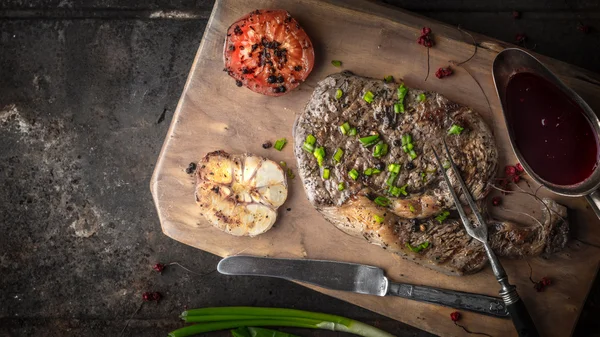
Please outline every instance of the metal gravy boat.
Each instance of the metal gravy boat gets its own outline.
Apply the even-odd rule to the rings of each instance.
[[[534,180],[551,191],[560,195],[577,197],[578,196],[585,196],[598,218],[600,218],[600,178],[600,167],[597,163],[591,175],[579,183],[571,185],[558,185],[543,179],[532,169],[523,156],[516,145],[513,131],[507,116],[506,90],[510,79],[515,73],[528,72],[540,76],[553,84],[581,107],[597,137],[600,138],[600,120],[589,106],[580,96],[567,86],[545,66],[532,55],[520,49],[510,48],[504,50],[497,55],[493,63],[492,72],[496,90],[502,107],[512,149],[525,171]]]

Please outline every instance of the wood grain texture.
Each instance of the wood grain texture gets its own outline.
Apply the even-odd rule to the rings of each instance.
[[[503,43],[476,34],[472,34],[481,46],[474,57],[462,67],[456,67],[454,76],[439,80],[432,75],[436,68],[448,65],[450,60],[461,61],[470,57],[474,49],[469,36],[453,27],[382,5],[362,1],[262,0],[244,1],[225,0],[216,2],[154,172],[151,188],[164,233],[174,239],[221,256],[244,254],[278,257],[302,257],[364,263],[383,267],[392,280],[497,295],[499,287],[489,268],[471,276],[457,277],[443,275],[405,260],[363,240],[345,235],[323,219],[307,200],[299,177],[291,181],[288,201],[279,209],[279,218],[274,228],[257,238],[233,237],[214,228],[200,216],[193,197],[194,178],[184,172],[189,163],[197,161],[207,152],[220,149],[230,152],[249,152],[286,162],[296,171],[291,143],[281,152],[261,148],[263,141],[285,137],[291,141],[293,121],[303,108],[318,80],[340,70],[330,65],[332,59],[342,60],[345,68],[360,75],[378,78],[391,74],[404,80],[408,86],[436,91],[459,103],[472,107],[484,117],[494,132],[500,153],[500,170],[508,163],[515,163],[491,75],[491,65],[496,53],[504,47]],[[571,209],[572,233],[580,241],[572,240],[564,251],[547,259],[502,260],[512,282],[516,284],[543,336],[567,336],[571,333],[600,263],[600,224],[582,198],[552,197]],[[237,18],[256,8],[282,8],[288,10],[304,27],[315,45],[316,65],[306,83],[283,97],[276,98],[263,96],[235,86],[234,81],[223,71],[222,48],[226,30]],[[381,298],[314,288],[326,293],[436,334],[447,336],[464,335],[464,331],[448,319],[452,309],[395,298]],[[593,108],[600,109],[600,76],[552,59],[539,57],[569,85],[583,96]],[[515,336],[511,321],[464,313],[463,324],[473,331],[483,331],[494,336]],[[514,211],[526,212],[539,218],[541,210],[535,199],[523,194],[504,196],[504,205],[512,212],[496,210],[494,216],[532,222]],[[415,42],[422,26],[432,27],[437,45],[430,50],[431,75],[424,82],[427,66],[426,49]],[[528,262],[532,266],[534,278],[551,277],[556,282],[543,293],[537,293],[529,280]],[[485,97],[474,79],[479,82],[485,92]]]

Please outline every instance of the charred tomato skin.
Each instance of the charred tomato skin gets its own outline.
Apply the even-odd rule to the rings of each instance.
[[[312,70],[314,63],[314,50],[313,45],[306,33],[298,23],[287,11],[278,9],[269,9],[267,10],[256,10],[239,19],[229,27],[224,47],[224,55],[225,71],[239,83],[255,92],[271,96],[281,96],[295,88],[306,79]]]

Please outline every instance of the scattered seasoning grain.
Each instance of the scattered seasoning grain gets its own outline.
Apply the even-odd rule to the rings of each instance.
[[[156,263],[152,268],[157,272],[162,273],[163,269],[164,271],[165,265],[160,263]]]
[[[516,167],[511,165],[507,165],[506,167],[505,165],[505,174],[511,176],[516,174],[517,169]]]
[[[517,163],[515,166],[517,172],[520,173],[524,172],[524,169],[520,163]]]
[[[156,301],[158,302],[162,297],[160,293],[158,292],[144,292],[142,295],[142,299],[145,301]]]
[[[515,36],[515,40],[517,44],[524,44],[524,43],[527,39],[527,35],[523,33],[520,33]]]
[[[191,174],[195,172],[196,168],[196,164],[197,163],[191,162],[186,169],[186,173],[189,174]]]
[[[453,70],[449,67],[444,68],[442,67],[436,71],[435,76],[439,79],[449,76],[453,74]]]

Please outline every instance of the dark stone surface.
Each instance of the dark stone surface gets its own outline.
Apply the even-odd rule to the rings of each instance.
[[[171,240],[161,233],[149,190],[149,179],[212,6],[212,1],[120,1],[17,0],[0,2],[0,187],[0,336],[118,336],[128,319],[140,305],[143,291],[159,291],[164,295],[160,303],[145,303],[130,324],[126,336],[164,336],[167,332],[182,325],[176,317],[186,307],[249,305],[291,307],[340,314],[377,325],[399,336],[430,336],[422,331],[282,280],[222,276],[215,273],[199,276],[172,265],[161,275],[151,270],[152,263],[177,261],[198,273],[212,272],[219,258]],[[519,0],[488,3],[473,1],[387,1],[396,5],[497,38],[512,41],[516,32],[526,32],[538,52],[597,71],[600,67],[595,57],[600,50],[598,15],[600,6],[596,1],[531,1],[524,7]],[[582,317],[577,335],[600,333],[598,322],[600,284],[595,285]],[[595,27],[586,36],[576,29],[578,20]],[[514,21],[509,11],[520,6],[524,11],[522,20]],[[333,336],[342,334],[311,331],[310,335]]]

